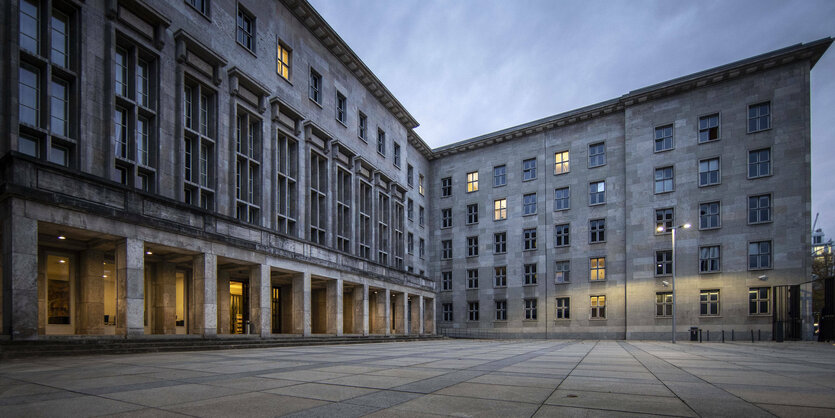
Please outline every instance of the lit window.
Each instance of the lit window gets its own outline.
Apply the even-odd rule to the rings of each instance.
[[[469,172],[471,173],[467,173],[467,192],[473,192],[478,191],[478,172]]]
[[[424,195],[425,190],[424,187],[424,176],[423,174],[419,174],[418,177],[418,191],[420,195]]]
[[[564,151],[555,153],[555,169],[554,174],[559,174],[566,173],[570,171],[569,158],[569,151],[568,150]]]
[[[280,76],[289,81],[290,77],[291,54],[291,50],[280,42],[277,42],[277,72]]]
[[[606,268],[605,257],[591,257],[590,260],[590,281],[601,281],[606,279]]]
[[[590,318],[593,319],[606,319],[606,297],[602,295],[598,296],[590,296],[590,311],[591,309]]]
[[[494,220],[503,220],[507,218],[506,199],[499,199],[494,201]]]

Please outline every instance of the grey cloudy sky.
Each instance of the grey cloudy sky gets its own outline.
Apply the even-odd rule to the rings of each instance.
[[[645,1],[463,0],[310,0],[312,4],[422,125],[415,130],[433,148],[616,97],[639,88],[798,43],[835,35],[835,0],[808,1]],[[831,178],[835,173],[835,49],[831,47],[811,72],[813,205],[812,218],[820,211],[819,227],[835,238],[835,188]]]

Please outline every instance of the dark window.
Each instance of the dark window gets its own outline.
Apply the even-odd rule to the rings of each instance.
[[[700,117],[699,122],[699,135],[698,142],[703,143],[720,139],[719,138],[719,113]]]
[[[507,237],[506,232],[494,233],[494,253],[499,254],[506,253],[507,249]]]
[[[394,164],[397,168],[401,166],[401,149],[399,144],[397,143],[393,143]]]
[[[469,321],[478,321],[479,319],[479,302],[469,302],[468,305],[468,317]]]
[[[523,244],[524,242],[523,249],[526,250],[534,250],[537,248],[536,233],[537,233],[535,228],[529,229],[523,229]]]
[[[442,220],[441,228],[448,228],[452,226],[452,209],[450,208],[443,208],[445,209],[441,209],[441,222]]]
[[[668,125],[664,126],[655,128],[655,152],[670,150],[674,148],[673,141],[673,125]]]
[[[700,293],[700,316],[719,316],[719,290],[702,290]]]
[[[451,177],[441,178],[441,197],[448,197],[452,195],[452,179]]]
[[[750,133],[770,129],[771,127],[771,121],[770,102],[764,102],[759,104],[749,106],[748,111],[748,132]]]
[[[748,223],[751,224],[771,222],[771,194],[764,194],[762,195],[752,196],[748,198]]]
[[[605,242],[605,219],[597,219],[595,220],[590,220],[589,225],[589,242],[594,243]]]
[[[317,72],[311,68],[310,70],[309,85],[309,98],[315,102],[321,105],[322,91],[322,76]]]
[[[555,283],[568,283],[570,280],[569,274],[570,272],[570,261],[557,261],[555,264]]]
[[[569,187],[562,188],[555,189],[554,210],[566,210],[570,208],[570,196]]]
[[[478,269],[471,269],[467,270],[467,288],[470,289],[476,289],[479,287],[478,278]]]
[[[337,106],[336,107],[336,119],[340,122],[344,124],[346,122],[347,108],[347,99],[341,93],[337,92],[336,101]]]
[[[471,204],[467,206],[467,223],[469,224],[473,224],[478,223],[479,219],[478,218],[478,205],[476,204]]]
[[[536,172],[536,159],[528,159],[523,161],[523,181],[526,181],[535,179],[537,175]]]
[[[700,229],[709,229],[718,228],[720,225],[720,202],[710,202],[706,203],[700,204]]]
[[[478,256],[479,254],[478,238],[479,237],[476,236],[472,237],[467,237],[467,245],[468,255],[469,257]]]
[[[494,173],[494,187],[502,186],[506,185],[507,181],[506,174],[506,168],[505,164],[500,166],[496,166],[493,171]]]
[[[670,232],[670,228],[674,227],[673,226],[674,220],[674,208],[665,208],[661,209],[655,209],[656,225],[656,233],[665,233]],[[660,226],[664,230],[659,231]]]
[[[769,314],[770,296],[770,288],[767,287],[749,288],[749,315],[765,315]]]
[[[605,145],[604,143],[598,143],[589,145],[589,168],[601,166],[606,164]]]
[[[755,242],[749,242],[748,249],[749,270],[764,269],[772,268],[771,263],[772,245],[771,241],[759,241]]]
[[[720,246],[716,245],[717,246],[704,246],[699,248],[699,255],[700,273],[714,273],[720,271]]]
[[[569,224],[555,225],[555,247],[562,247],[569,246],[570,244],[569,228]]]
[[[367,116],[361,112],[358,112],[358,137],[364,141],[367,141]]]
[[[507,270],[506,266],[498,266],[494,268],[494,287],[507,287],[507,282],[506,280],[507,276]]]
[[[452,241],[450,240],[446,240],[442,241],[442,249],[441,258],[446,260],[451,259],[453,254],[452,251]]]
[[[254,52],[255,48],[255,18],[238,5],[237,22],[237,42],[249,50]]]
[[[536,208],[537,204],[536,197],[536,193],[528,194],[523,196],[523,215],[531,215],[536,213]]]
[[[446,303],[442,305],[443,313],[443,320],[446,322],[452,322],[453,320],[453,304],[451,303]]]
[[[496,320],[501,321],[507,320],[507,304],[506,300],[499,300],[497,301],[496,302]]]
[[[667,317],[672,316],[673,297],[672,292],[656,292],[656,317]]]
[[[537,299],[525,299],[525,320],[537,320]]]
[[[748,164],[748,178],[754,178],[771,175],[771,148],[766,148],[757,150],[749,151]]]
[[[446,291],[448,290],[452,290],[452,272],[450,271],[445,271],[443,272],[442,273],[442,280],[441,282],[442,286],[442,290]]]
[[[537,284],[537,264],[524,264],[524,284],[528,285]]]
[[[569,298],[565,297],[560,298],[556,298],[556,319],[570,319],[570,307]]]
[[[672,251],[668,250],[664,250],[662,251],[656,251],[656,267],[655,276],[666,276],[672,274]]]
[[[654,191],[656,194],[659,193],[671,192],[674,188],[674,178],[673,167],[663,167],[655,170],[655,180]]]
[[[381,155],[385,156],[386,152],[386,135],[384,131],[378,128],[377,148],[377,152]]]
[[[705,186],[720,184],[720,158],[713,158],[711,159],[700,160],[699,165],[699,186]]]

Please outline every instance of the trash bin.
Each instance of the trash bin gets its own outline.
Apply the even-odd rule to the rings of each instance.
[[[690,341],[698,341],[698,327],[690,327]]]

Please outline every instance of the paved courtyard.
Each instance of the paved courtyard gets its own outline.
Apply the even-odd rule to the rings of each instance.
[[[110,415],[141,416],[276,416],[285,415],[335,417],[354,416],[498,416],[502,417],[642,415],[703,416],[835,416],[835,346],[815,343],[752,344],[565,341],[495,341],[451,340],[443,341],[123,355],[6,360],[0,363],[0,416],[87,416]]]

